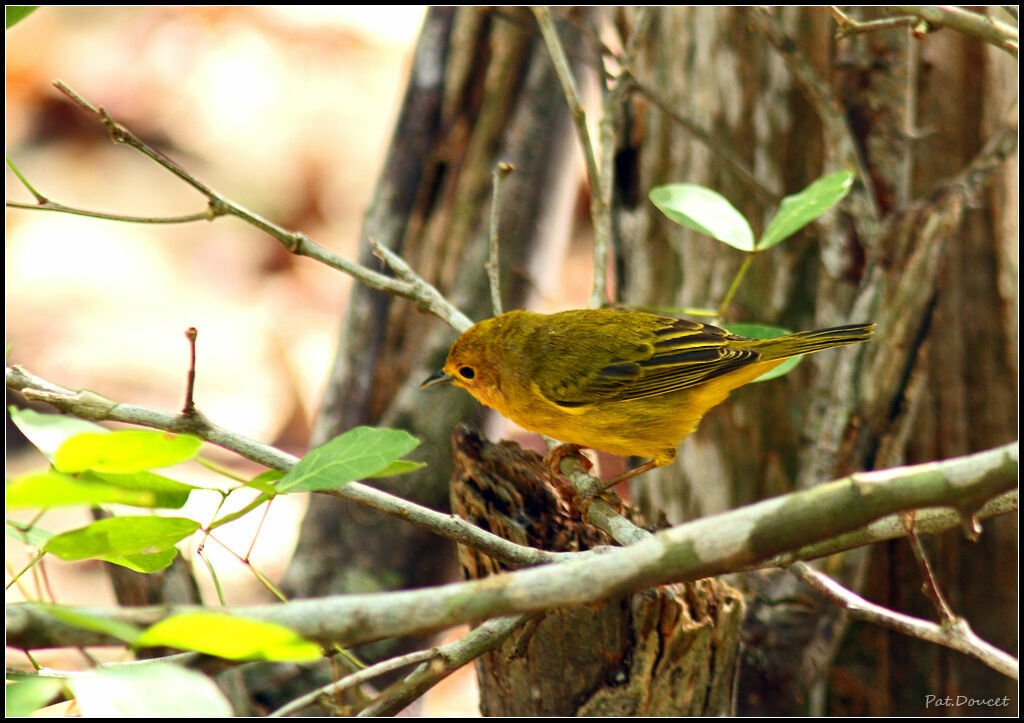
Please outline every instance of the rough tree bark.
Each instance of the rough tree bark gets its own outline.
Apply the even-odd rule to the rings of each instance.
[[[739,657],[738,637],[744,610],[742,594],[721,580],[709,579],[663,586],[577,608],[554,610],[534,617],[520,632],[477,660],[482,714],[489,716],[708,716],[729,714],[733,707],[733,689]],[[552,551],[582,551],[614,541],[582,520],[572,503],[575,492],[566,480],[553,476],[537,453],[525,451],[513,443],[493,444],[461,426],[455,433],[455,473],[452,483],[452,510],[461,517],[517,543]],[[503,571],[506,567],[460,544],[458,557],[466,579],[477,579]],[[626,507],[624,512],[639,528],[648,526],[638,513]]]

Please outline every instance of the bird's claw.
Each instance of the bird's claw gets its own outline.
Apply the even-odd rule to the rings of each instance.
[[[581,448],[578,445],[562,443],[552,448],[545,456],[543,461],[553,475],[557,476],[561,474],[560,465],[562,459],[572,456],[578,459],[586,472],[590,472],[594,464],[581,452]]]
[[[589,508],[594,501],[599,498],[603,500],[621,512],[621,500],[612,492],[606,487],[600,487],[586,492],[582,492],[574,496],[572,502],[572,506],[579,511],[582,520],[586,520]]]

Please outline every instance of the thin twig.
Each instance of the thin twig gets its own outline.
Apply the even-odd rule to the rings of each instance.
[[[153,219],[154,223],[183,222],[187,220],[211,219],[225,215],[232,215],[269,235],[280,243],[291,253],[307,257],[350,275],[368,287],[413,300],[426,310],[442,318],[459,331],[463,331],[471,325],[467,317],[446,300],[438,290],[404,264],[405,272],[399,280],[345,259],[315,243],[302,233],[287,230],[230,200],[202,182],[177,163],[143,141],[125,126],[112,119],[104,109],[93,105],[59,80],[54,86],[77,105],[98,120],[107,130],[113,142],[127,145],[146,156],[206,197],[209,206],[203,213],[164,219]],[[89,211],[86,215],[125,221],[144,222],[141,217],[121,217]],[[52,208],[52,202],[45,205],[19,204],[15,207],[33,210],[66,210],[71,207]],[[49,201],[34,190],[26,179],[21,180],[39,200]],[[394,269],[396,264],[388,262]]]
[[[297,458],[275,448],[214,424],[197,411],[194,415],[171,413],[134,405],[118,403],[86,390],[76,392],[35,377],[20,366],[8,366],[6,370],[7,388],[20,391],[29,399],[46,403],[60,410],[91,421],[119,421],[179,433],[192,434],[272,469],[287,471],[298,462]],[[384,513],[394,516],[453,540],[465,544],[490,556],[517,566],[535,565],[563,558],[571,553],[554,553],[518,545],[480,529],[456,516],[440,513],[358,482],[351,482],[341,488],[323,492],[360,503]]]
[[[532,7],[534,13],[560,82],[582,147],[587,177],[590,187],[590,210],[595,234],[593,283],[590,305],[595,308],[606,305],[609,301],[607,293],[607,261],[612,237],[611,210],[608,201],[610,194],[604,187],[603,180],[587,124],[585,115],[565,51],[559,39],[547,7]]]
[[[884,6],[885,12],[898,16],[909,15],[935,28],[947,28],[982,40],[1004,51],[1017,58],[1019,49],[1019,35],[1017,29],[1007,24],[977,12],[954,6]]]
[[[403,281],[408,292],[402,295],[417,301],[425,308],[441,318],[461,334],[473,325],[472,321],[447,301],[439,291],[416,273],[403,259],[386,246],[371,238],[370,243],[374,250],[374,254],[383,260]]]
[[[907,49],[907,59],[906,102],[904,117],[904,132],[905,142],[903,152],[903,161],[900,175],[899,188],[900,205],[905,206],[912,201],[914,164],[916,153],[916,146],[915,141],[919,136],[917,124],[919,93],[918,83],[920,64],[920,46],[916,43],[910,43]]]
[[[725,296],[719,306],[715,315],[719,318],[725,317],[724,316],[733,298],[739,287],[742,280],[750,266],[756,254],[755,252],[750,252],[745,255],[744,261],[741,266],[730,285]]]
[[[845,13],[836,6],[830,6],[830,10],[838,26],[836,37],[840,39],[857,34],[906,27],[917,21],[912,16],[905,16],[867,21],[858,21]]]
[[[635,22],[620,60],[621,70],[613,80],[602,105],[602,115],[598,125],[601,162],[599,167],[600,183],[594,191],[603,194],[598,208],[605,216],[594,216],[595,240],[593,256],[594,272],[590,306],[597,309],[611,301],[607,288],[607,279],[613,232],[612,206],[615,181],[615,156],[622,127],[624,106],[630,90],[634,88],[629,70],[633,67],[654,11],[649,7],[640,7]]]
[[[870,602],[803,562],[796,562],[789,568],[797,577],[827,597],[839,603],[855,618],[895,630],[906,635],[948,647],[975,658],[997,671],[1015,680],[1019,677],[1019,664],[1017,659],[977,637],[964,619],[958,619],[946,624],[938,624],[901,614]]]
[[[433,659],[443,654],[439,648],[434,648],[427,650],[421,650],[381,661],[325,685],[295,699],[269,714],[268,717],[283,717],[292,715],[315,703],[320,698],[327,695],[333,695],[352,687],[363,684],[376,677],[410,665]]]
[[[500,204],[500,190],[503,180],[515,170],[512,164],[505,162],[498,162],[492,172],[492,191],[489,236],[489,255],[485,267],[489,280],[493,316],[500,316],[503,312],[500,285],[499,240]]]
[[[940,590],[922,544],[914,529],[915,515],[914,510],[903,514],[903,522],[913,554],[921,572],[923,580],[922,589],[925,594],[934,604],[944,624],[951,625],[955,622],[956,616],[945,597]]]
[[[432,687],[459,668],[498,646],[513,632],[528,619],[530,615],[512,615],[486,621],[458,640],[439,648],[440,655],[428,663],[422,664],[406,678],[391,686],[369,705],[359,713],[358,717],[369,717],[395,715]]]
[[[833,157],[826,159],[826,171],[846,166],[856,166],[867,196],[872,216],[876,219],[880,217],[880,206],[867,167],[841,105],[830,87],[804,55],[798,51],[796,44],[786,35],[776,14],[769,8],[755,7],[747,10],[755,27],[778,52],[815,110],[822,123],[826,135],[825,152]]]
[[[148,217],[118,214],[104,212],[73,207],[49,200],[45,200],[35,204],[12,201],[5,201],[6,208],[13,208],[36,211],[47,211],[65,213],[85,217],[118,222],[135,223],[151,225],[170,224],[180,224],[211,220],[211,213],[207,211],[168,217]]]
[[[185,399],[185,403],[183,407],[182,413],[188,415],[195,413],[194,392],[194,387],[196,376],[196,350],[197,330],[194,326],[186,330],[185,335],[189,342],[190,354],[190,361],[187,376],[187,381]]]
[[[834,6],[830,7],[839,28],[837,36],[841,38],[856,34],[912,26],[917,38],[936,29],[947,28],[972,36],[991,44],[1017,58],[1019,50],[1019,33],[1016,28],[988,16],[967,9],[951,6],[886,6],[882,9],[893,17],[868,21],[857,21]]]

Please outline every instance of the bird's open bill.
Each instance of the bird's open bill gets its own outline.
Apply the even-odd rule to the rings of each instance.
[[[439,370],[426,379],[419,387],[419,389],[425,389],[443,382],[449,382],[453,379],[442,370]]]

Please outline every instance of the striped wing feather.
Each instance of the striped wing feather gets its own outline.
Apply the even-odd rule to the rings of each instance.
[[[660,395],[691,388],[757,361],[761,355],[752,349],[729,348],[729,340],[738,338],[717,327],[663,316],[663,324],[653,330],[653,340],[642,343],[626,342],[612,352],[610,361],[591,374],[571,379],[546,380],[548,384],[540,383],[540,390],[547,399],[560,406],[571,408],[607,401],[624,401]]]

